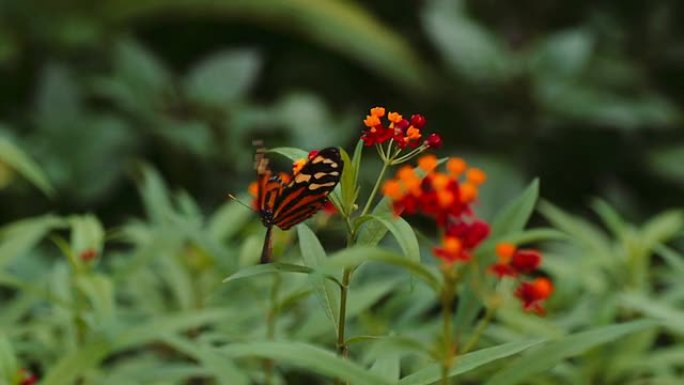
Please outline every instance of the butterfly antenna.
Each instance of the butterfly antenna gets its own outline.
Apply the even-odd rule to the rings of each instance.
[[[238,198],[233,194],[229,192],[228,197],[230,199],[236,202],[252,211],[256,211],[253,207],[245,203]]]

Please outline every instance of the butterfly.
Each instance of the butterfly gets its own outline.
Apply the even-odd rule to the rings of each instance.
[[[319,211],[328,201],[328,194],[333,190],[340,180],[344,165],[339,150],[334,147],[325,148],[317,152],[312,152],[304,165],[297,171],[292,174],[281,175],[275,174],[270,169],[263,147],[258,147],[255,158],[255,166],[257,174],[257,191],[255,203],[256,209],[266,230],[265,238],[260,261],[264,263],[270,262],[272,250],[271,237],[273,226],[286,230],[309,218]]]

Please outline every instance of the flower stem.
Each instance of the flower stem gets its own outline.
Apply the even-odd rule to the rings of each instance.
[[[267,339],[272,341],[275,337],[275,333],[277,316],[279,311],[278,307],[278,294],[281,282],[280,276],[276,274],[274,277],[270,295],[270,308],[267,315]],[[274,362],[269,359],[265,359],[263,364],[264,368],[264,385],[268,385],[272,384],[272,378]]]
[[[445,269],[443,270],[444,276],[444,285],[442,289],[441,298],[443,325],[443,353],[441,365],[441,378],[440,385],[450,385],[449,373],[453,363],[455,350],[453,342],[452,307],[455,295],[455,276],[454,271]]]
[[[488,306],[485,314],[483,318],[479,320],[475,330],[471,336],[461,352],[461,354],[466,354],[476,346],[480,339],[485,329],[489,324],[493,318],[495,311],[494,306]]]
[[[391,160],[385,160],[382,167],[374,186],[360,215],[363,216],[367,214],[370,208],[381,183],[383,179],[384,175],[388,168],[390,164]]]

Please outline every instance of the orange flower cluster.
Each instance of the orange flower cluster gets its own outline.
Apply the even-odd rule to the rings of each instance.
[[[385,115],[386,111],[384,107],[373,107],[362,123],[367,127],[363,132],[361,138],[366,146],[371,146],[375,144],[381,144],[392,139],[401,150],[407,147],[414,148],[422,144],[430,148],[437,148],[441,146],[442,140],[440,136],[434,133],[429,135],[424,141],[423,138],[422,130],[426,123],[425,117],[419,114],[415,114],[408,120],[396,112],[391,112],[387,113],[388,124],[384,124],[382,120]]]
[[[514,277],[526,276],[534,273],[540,265],[543,257],[539,251],[531,249],[519,249],[514,245],[510,243],[501,243],[496,246],[496,253],[499,261],[490,267],[490,271],[500,278],[507,277]],[[521,281],[515,292],[515,296],[520,299],[525,310],[534,312],[538,314],[544,314],[544,309],[541,303],[548,298],[553,292],[553,283],[547,278],[541,276],[530,281]]]
[[[445,232],[442,245],[432,249],[436,256],[445,262],[450,264],[456,261],[468,261],[471,257],[471,252],[489,235],[489,224],[475,217],[471,205],[476,201],[479,187],[486,179],[485,172],[476,168],[469,168],[463,159],[453,158],[448,160],[445,173],[436,171],[438,160],[434,155],[427,155],[419,158],[417,168],[406,166],[400,168],[395,179],[388,180],[383,187],[383,194],[392,200],[393,210],[398,214],[405,212],[409,214],[421,213],[434,218],[437,224]],[[420,176],[418,170],[426,176]]]

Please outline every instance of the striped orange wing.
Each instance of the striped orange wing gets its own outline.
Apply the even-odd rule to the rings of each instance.
[[[273,205],[268,207],[272,209],[270,219],[272,223],[285,230],[311,217],[322,208],[327,201],[327,196],[339,182],[343,169],[343,164],[338,148],[330,147],[320,151],[303,166],[300,171],[292,176],[292,180],[277,193]]]

